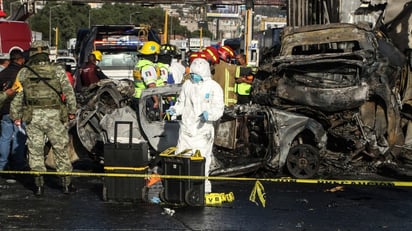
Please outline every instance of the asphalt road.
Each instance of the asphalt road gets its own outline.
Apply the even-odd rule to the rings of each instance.
[[[410,230],[412,226],[412,209],[411,188],[405,187],[370,186],[352,185],[261,182],[266,196],[265,208],[257,198],[257,204],[248,200],[256,181],[213,181],[213,191],[221,193],[233,192],[235,200],[231,203],[226,202],[219,206],[192,207],[188,206],[176,206],[168,204],[152,204],[141,201],[132,202],[106,201],[102,200],[102,178],[78,176],[73,179],[79,191],[72,195],[65,195],[61,193],[55,176],[46,176],[46,188],[44,197],[38,198],[34,196],[30,188],[32,184],[30,178],[26,175],[17,175],[17,183],[9,184],[2,178],[0,186],[0,230],[249,230],[329,230],[372,230]],[[84,172],[91,171],[80,167],[75,171]],[[173,210],[173,215],[166,213],[167,208]]]

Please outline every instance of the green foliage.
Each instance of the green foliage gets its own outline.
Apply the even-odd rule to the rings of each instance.
[[[208,30],[202,30],[202,37],[214,38],[213,37],[213,33]],[[200,30],[195,30],[197,31],[194,31],[190,33],[190,37],[200,37]]]
[[[160,7],[146,8],[137,4],[115,3],[108,3],[103,5],[102,8],[91,9],[87,4],[83,5],[75,5],[68,1],[60,4],[49,3],[35,15],[29,18],[29,23],[33,31],[37,31],[43,33],[43,40],[50,41],[55,46],[55,32],[51,30],[51,38],[49,38],[49,27],[54,28],[59,27],[59,49],[66,48],[67,41],[71,38],[75,38],[78,30],[94,25],[123,24],[133,24],[137,25],[144,24],[149,25],[159,32],[164,31],[165,13]],[[172,31],[169,31],[169,34],[182,35],[189,35],[190,33],[186,27],[180,25],[178,18],[172,16],[169,20],[172,26]]]

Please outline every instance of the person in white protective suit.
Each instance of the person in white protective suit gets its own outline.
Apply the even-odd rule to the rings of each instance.
[[[176,154],[186,149],[199,150],[205,158],[205,176],[208,176],[213,156],[212,150],[214,141],[214,127],[213,123],[222,117],[224,110],[224,106],[223,91],[220,85],[212,79],[209,63],[205,59],[197,58],[190,64],[191,81],[185,81],[183,85],[179,96],[175,105],[171,107],[168,111],[171,115],[181,115],[182,117]],[[211,193],[211,184],[209,180],[205,180],[205,193]]]

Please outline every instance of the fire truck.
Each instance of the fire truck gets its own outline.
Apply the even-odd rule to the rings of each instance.
[[[30,15],[34,13],[34,1],[21,1],[22,3],[16,13],[7,17],[3,10],[3,5],[1,0],[0,1],[0,53],[7,54],[16,49],[26,52],[29,50],[32,39],[32,33],[29,24],[25,21]]]

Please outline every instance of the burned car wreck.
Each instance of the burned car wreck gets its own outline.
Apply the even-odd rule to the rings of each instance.
[[[404,143],[404,138],[401,121],[400,78],[405,59],[402,53],[377,31],[371,29],[369,25],[357,24],[334,23],[322,25],[315,25],[284,29],[280,54],[270,63],[265,64],[262,68],[271,74],[270,78],[254,83],[254,102],[268,105],[288,111],[292,111],[311,118],[320,123],[327,134],[326,151],[322,157],[323,162],[327,164],[326,168],[330,169],[332,164],[343,171],[355,166],[374,171],[377,164],[390,160],[397,156],[399,149],[393,147],[398,147]]]
[[[177,121],[168,121],[163,118],[164,114],[156,113],[152,115],[144,103],[156,94],[166,100],[169,95],[177,96],[180,89],[180,85],[170,85],[153,89],[147,89],[142,93],[141,100],[138,102],[133,99],[134,91],[134,85],[133,81],[127,79],[121,80],[104,79],[77,93],[77,99],[80,106],[77,112],[77,119],[72,125],[71,131],[76,133],[80,144],[76,145],[79,151],[85,151],[91,158],[104,164],[104,143],[114,143],[113,137],[115,128],[114,121],[128,121],[132,122],[132,137],[139,140],[144,140],[148,142],[154,155],[172,146],[176,146],[179,128]],[[129,137],[129,128],[119,127],[118,134],[119,137]],[[167,110],[162,103],[159,112]]]
[[[288,167],[296,177],[305,178],[311,177],[316,174],[319,167],[319,154],[324,148],[326,140],[326,134],[320,123],[308,117],[294,113],[256,104],[249,105],[238,105],[226,109],[224,116],[218,125],[214,152],[222,164],[221,168],[214,170],[211,175],[220,175],[231,176],[252,173],[267,167],[270,171],[277,172],[279,167],[288,163]],[[144,90],[138,106],[134,105],[131,99],[133,94],[133,84],[128,80],[105,80],[89,87],[79,94],[79,101],[82,106],[78,110],[76,123],[73,128],[76,132],[82,146],[92,158],[104,164],[104,143],[113,142],[114,123],[104,123],[109,116],[113,120],[133,121],[133,137],[146,140],[151,146],[151,158],[155,159],[157,154],[177,144],[179,128],[179,118],[173,121],[165,115],[168,99],[177,97],[180,91],[181,85],[171,85]],[[146,106],[146,101],[151,99],[152,95],[157,95],[164,101],[155,117]]]
[[[259,71],[254,81],[252,95],[253,103],[227,107],[223,116],[216,126],[214,154],[219,160],[220,167],[210,172],[212,176],[231,176],[252,174],[277,175],[286,173],[297,178],[311,178],[318,175],[323,177],[340,175],[350,172],[376,172],[378,166],[388,161],[394,161],[399,156],[400,148],[404,143],[404,136],[402,126],[400,78],[405,62],[403,55],[380,33],[363,24],[332,23],[332,24],[284,28],[280,54],[259,67]],[[126,81],[106,81],[83,92],[83,102],[78,114],[76,129],[79,138],[84,147],[97,159],[103,159],[102,143],[111,142],[108,133],[113,127],[102,127],[103,118],[118,109],[131,108],[129,112],[137,111],[134,120],[133,133],[140,139],[145,139],[150,145],[152,158],[169,147],[177,145],[179,126],[178,120],[171,120],[165,116],[168,99],[178,97],[181,85],[172,85],[144,90],[137,106],[132,104],[133,83]],[[164,101],[157,113],[151,114],[145,104],[155,94]],[[120,120],[125,119],[118,114],[115,119]]]

